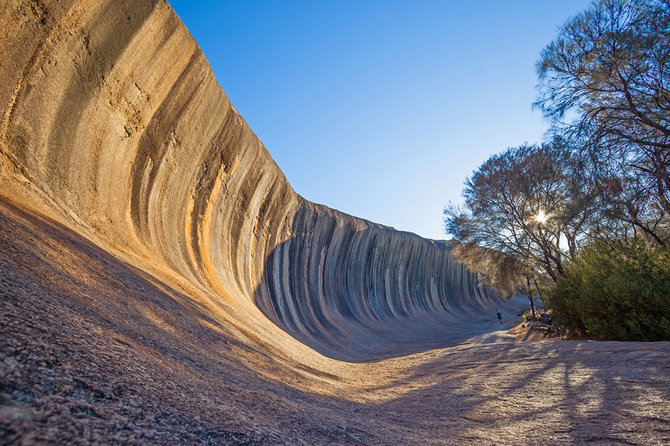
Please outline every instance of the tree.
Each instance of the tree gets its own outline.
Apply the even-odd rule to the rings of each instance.
[[[668,216],[659,206],[653,195],[647,192],[645,181],[634,168],[623,162],[617,162],[610,166],[601,165],[585,170],[588,174],[584,181],[592,182],[592,187],[598,191],[599,213],[599,218],[593,234],[593,238],[604,240],[618,240],[633,237],[641,237],[662,246],[666,245],[670,237],[670,228]]]
[[[670,201],[670,0],[600,0],[572,19],[561,29],[557,38],[545,48],[538,63],[540,96],[536,104],[554,124],[554,132],[582,139],[602,191],[611,198],[609,210],[618,212],[619,216],[659,244],[665,244]]]
[[[505,258],[510,257],[523,266],[514,269],[526,271],[530,275],[549,276],[554,283],[563,273],[565,261],[574,255],[587,234],[592,217],[595,213],[593,195],[575,175],[578,167],[572,153],[564,147],[559,139],[552,143],[539,146],[524,145],[491,157],[466,180],[463,196],[465,200],[463,208],[449,204],[444,211],[446,232],[467,246],[476,246],[490,252],[499,252]],[[492,265],[504,263],[492,261]]]
[[[503,252],[481,247],[471,242],[462,243],[456,242],[452,244],[452,255],[470,271],[477,274],[480,285],[494,290],[508,297],[521,290],[528,296],[532,317],[536,318],[536,310],[534,300],[535,291],[531,286],[531,281],[537,285],[536,273],[523,262],[510,255]]]

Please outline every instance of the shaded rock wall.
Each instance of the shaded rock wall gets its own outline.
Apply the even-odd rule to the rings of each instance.
[[[293,219],[293,237],[276,247],[266,260],[264,278],[256,293],[256,303],[266,316],[300,340],[327,355],[343,359],[363,358],[372,353],[375,357],[390,355],[397,345],[432,337],[444,343],[446,327],[453,326],[455,321],[482,311],[483,307],[497,303],[483,289],[476,286],[475,277],[451,257],[448,244],[443,241],[426,240],[414,234],[399,231],[352,217],[322,206],[303,201]]]
[[[230,305],[250,311],[254,302],[271,321],[303,342],[328,355],[346,359],[363,336],[377,336],[366,351],[403,339],[404,320],[420,326],[431,321],[443,327],[450,317],[496,303],[475,286],[473,277],[451,259],[446,245],[390,229],[308,202],[296,194],[265,148],[242,119],[219,86],[203,54],[169,5],[161,0],[8,1],[0,12],[0,108],[3,112],[0,130],[0,193],[58,219],[106,249],[133,260],[139,268],[168,275]]]

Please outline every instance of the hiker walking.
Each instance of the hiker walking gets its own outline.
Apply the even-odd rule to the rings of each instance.
[[[496,314],[498,319],[500,323],[501,325],[502,323],[502,316],[500,312],[501,311],[496,311]]]

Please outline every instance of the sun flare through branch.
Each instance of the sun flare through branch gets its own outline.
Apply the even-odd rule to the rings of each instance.
[[[538,224],[543,224],[547,222],[550,217],[550,214],[547,214],[544,209],[539,209],[537,213],[531,218]]]

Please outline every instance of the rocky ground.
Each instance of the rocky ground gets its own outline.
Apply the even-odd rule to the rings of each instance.
[[[335,362],[330,374],[306,364],[287,364],[258,347],[237,341],[205,309],[54,222],[3,202],[0,208],[0,444],[479,444],[670,444],[670,343],[633,343],[566,341],[517,341],[518,333],[495,332],[446,348],[367,363]]]

